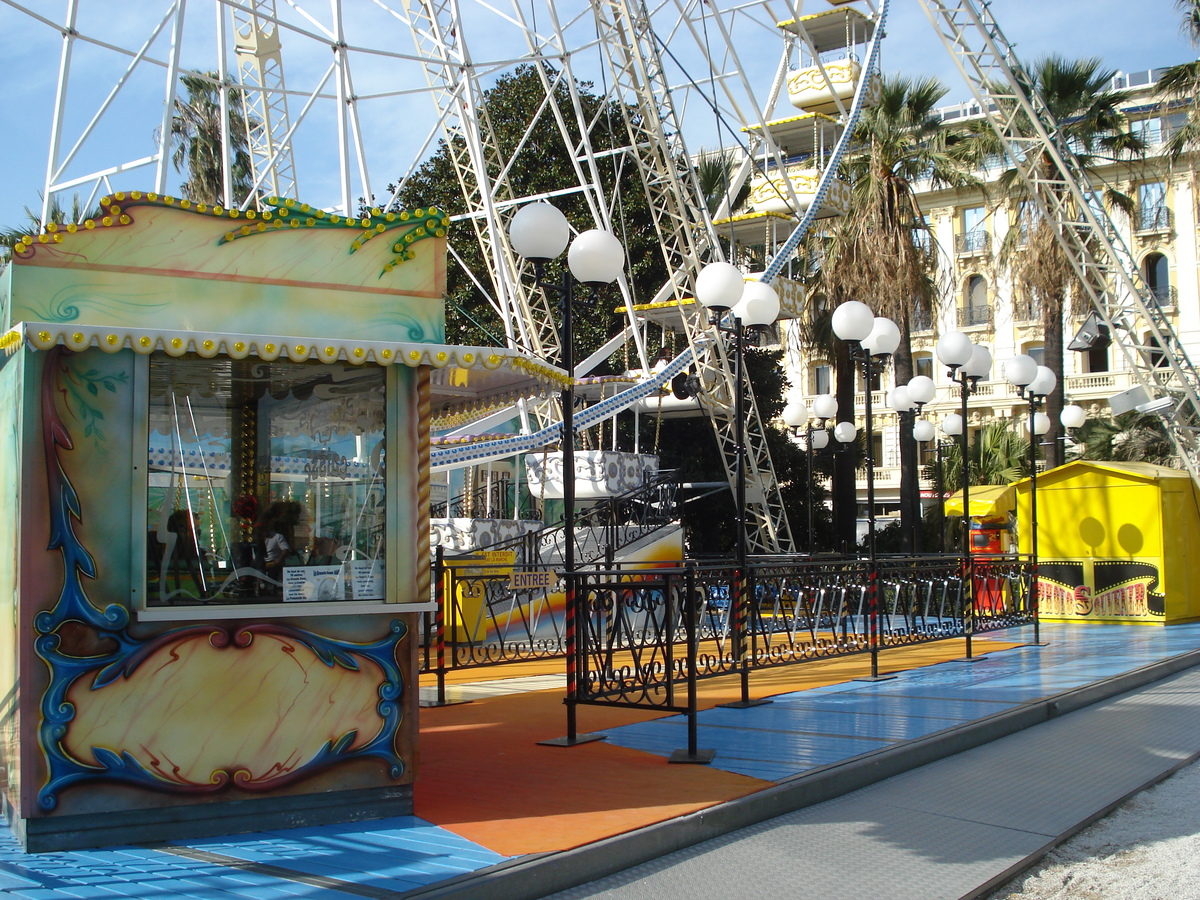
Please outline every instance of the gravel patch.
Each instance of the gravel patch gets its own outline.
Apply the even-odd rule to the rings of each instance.
[[[1041,863],[989,895],[987,900],[1183,900],[1200,898],[1200,761],[1184,768],[1156,786],[1136,796],[1109,815],[1049,853]]]

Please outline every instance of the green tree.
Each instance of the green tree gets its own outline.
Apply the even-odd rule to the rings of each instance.
[[[696,168],[700,188],[710,215],[716,213],[722,202],[729,196],[729,210],[736,210],[744,204],[750,193],[750,181],[744,182],[739,190],[730,196],[734,172],[738,164],[736,155],[731,151],[706,151],[702,149],[697,159]]]
[[[1200,94],[1200,59],[1167,67],[1161,74],[1155,86],[1156,95],[1170,108],[1183,107],[1187,117],[1182,126],[1173,129],[1167,140],[1166,151],[1172,161],[1178,160],[1184,152],[1200,146],[1200,111],[1197,107],[1197,98]],[[1187,36],[1194,47],[1200,47],[1200,0],[1176,0],[1176,6],[1182,14],[1181,31]]]
[[[64,210],[59,203],[57,195],[52,198],[49,208],[48,222],[43,223],[41,213],[32,209],[28,206],[24,207],[27,220],[25,225],[7,228],[0,232],[0,246],[9,250],[26,236],[35,236],[42,233],[46,224],[53,223],[61,225],[72,222],[80,222],[100,215],[99,210],[85,212],[80,196],[74,193],[70,212]]]
[[[557,193],[553,200],[577,230],[596,227],[582,194],[557,194],[578,180],[571,162],[581,141],[575,118],[567,116],[568,140],[564,139],[556,120],[544,107],[545,94],[541,77],[533,64],[525,64],[500,77],[484,95],[480,113],[488,119],[497,144],[489,149],[489,176],[497,178],[503,165],[515,197]],[[501,295],[494,281],[500,276],[482,253],[471,221],[453,221],[448,236],[454,255],[447,277],[447,340],[456,343],[492,345],[503,342],[504,328],[497,310],[489,299]],[[598,159],[603,194],[614,199],[613,227],[626,249],[626,271],[637,302],[647,302],[666,280],[665,263],[654,236],[646,200],[636,169],[618,152]],[[389,194],[396,194],[393,210],[435,205],[453,214],[464,209],[464,189],[453,159],[465,150],[461,144],[452,148],[443,140],[431,157],[423,162],[397,191],[396,185],[388,185]],[[608,339],[625,321],[614,311],[620,302],[615,292],[596,296],[584,289],[575,292],[575,359],[581,359]],[[586,121],[592,124],[590,140],[597,154],[621,148],[625,133],[620,110],[609,105],[584,82],[575,83]],[[557,104],[569,109],[569,87],[560,83],[555,89]],[[474,190],[473,176],[467,175],[466,191]],[[554,84],[558,74],[548,67],[548,77]]]
[[[173,151],[172,160],[175,170],[188,176],[181,186],[181,193],[187,199],[212,205],[238,206],[249,196],[253,180],[247,124],[243,111],[241,90],[231,87],[221,88],[216,72],[203,73],[195,71],[180,76],[180,82],[188,94],[186,99],[177,97],[171,127]],[[222,124],[219,93],[223,88],[227,93],[228,120],[233,198],[224,197],[222,151]]]
[[[1006,421],[992,421],[975,432],[968,448],[970,467],[969,485],[997,485],[1010,483],[1028,476],[1029,444],[1027,438],[1023,437]],[[934,463],[926,466],[925,475],[935,484],[935,490],[951,493],[962,488],[962,461],[960,443],[956,440],[943,449],[942,470],[939,474]]]
[[[1057,386],[1045,401],[1052,428],[1046,437],[1049,465],[1061,464],[1059,416],[1064,404],[1064,317],[1069,310],[1082,314],[1090,303],[1058,238],[1058,229],[1067,223],[1052,222],[1035,214],[1027,188],[1014,168],[1000,175],[996,185],[1004,198],[1019,204],[1018,226],[1010,229],[1001,253],[1001,262],[1010,270],[1017,293],[1041,307],[1045,364],[1056,374]],[[1068,60],[1051,55],[1015,72],[1026,95],[1039,94],[1063,138],[1070,144],[1084,171],[1091,175],[1101,164],[1140,155],[1145,144],[1130,130],[1128,119],[1119,108],[1120,94],[1107,89],[1115,72],[1102,68],[1099,59]],[[987,122],[977,122],[969,128],[969,138],[957,146],[962,157],[978,166],[1004,156],[1004,148]],[[1043,199],[1050,208],[1061,198],[1067,205],[1069,219],[1074,220],[1083,213],[1073,210],[1056,177],[1056,164],[1047,152],[1032,161],[1044,179],[1042,190],[1048,192]],[[1006,101],[1000,101],[1000,115],[1011,119],[1019,133],[1032,135],[1035,129],[1023,112]],[[1130,212],[1134,203],[1127,195],[1107,187],[1102,194],[1110,206]]]
[[[1157,415],[1132,412],[1115,417],[1089,417],[1074,436],[1076,458],[1097,461],[1128,462],[1143,462],[1175,468],[1182,468],[1182,462],[1161,418]]]

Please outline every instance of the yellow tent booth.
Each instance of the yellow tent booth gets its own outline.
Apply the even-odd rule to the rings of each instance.
[[[1015,509],[1015,490],[1012,484],[999,485],[981,485],[971,487],[969,493],[971,524],[971,553],[1001,553],[1009,550],[1007,533],[1009,525],[1009,514]],[[960,489],[945,500],[944,508],[946,517],[961,517],[964,513],[963,494]]]
[[[1200,507],[1194,482],[1187,472],[1144,463],[1105,463],[1080,460],[1046,472],[1037,479],[1037,514],[1039,549],[1039,610],[1043,620],[1176,624],[1200,619],[1200,555],[1193,551],[1200,532]],[[1016,483],[1020,553],[1030,553],[1030,480]]]

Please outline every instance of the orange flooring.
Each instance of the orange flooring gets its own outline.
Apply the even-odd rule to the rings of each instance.
[[[419,761],[415,789],[415,814],[505,856],[564,850],[699,810],[769,787],[767,782],[700,765],[671,765],[665,758],[597,741],[568,748],[539,746],[538,741],[565,736],[566,718],[561,689],[510,694],[420,711]],[[764,697],[846,681],[869,673],[869,656],[860,655],[751,672],[751,697]],[[880,672],[895,672],[939,663],[963,656],[963,641],[953,640],[887,650],[880,654]],[[660,717],[665,713],[598,706],[578,707],[578,732],[593,732]],[[560,659],[455,671],[450,683],[480,682],[563,671]],[[699,682],[700,709],[740,699],[740,680],[734,675]],[[1010,648],[1020,644],[988,641],[976,653]],[[432,675],[422,675],[424,686],[436,683]]]

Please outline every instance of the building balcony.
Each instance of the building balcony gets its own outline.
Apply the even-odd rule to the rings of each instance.
[[[959,256],[968,256],[983,255],[990,252],[990,233],[980,230],[975,230],[963,233],[956,234],[954,238],[955,253]]]
[[[986,327],[993,325],[993,310],[991,306],[973,305],[957,307],[957,324],[959,328]]]
[[[1147,289],[1151,298],[1156,301],[1160,308],[1164,310],[1173,310],[1177,307],[1178,301],[1178,289],[1172,285],[1151,287]]]
[[[1173,211],[1165,206],[1140,206],[1135,209],[1132,217],[1135,233],[1144,234],[1170,232],[1174,227]]]

